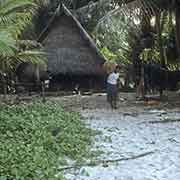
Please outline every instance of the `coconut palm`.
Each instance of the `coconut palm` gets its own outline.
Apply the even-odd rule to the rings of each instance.
[[[32,20],[33,16],[37,13],[38,7],[37,0],[36,1],[30,0],[1,0],[0,3],[0,70],[4,72],[14,68],[17,64],[23,61],[29,61],[34,63],[41,62],[42,62],[44,56],[43,54],[39,49],[35,48],[29,48],[32,43],[32,41],[22,41],[24,31],[28,29],[28,27],[32,24]]]
[[[139,22],[138,28],[137,29],[135,24],[134,23],[133,28],[139,35],[144,33],[147,34],[150,30],[152,17],[155,21],[154,22],[154,26],[152,30],[153,33],[157,51],[159,51],[159,57],[162,64],[163,65],[165,65],[164,51],[163,46],[166,45],[162,43],[164,43],[164,38],[167,39],[164,36],[166,30],[166,36],[170,36],[169,35],[172,31],[169,31],[169,34],[167,32],[167,23],[170,23],[169,27],[173,28],[176,36],[174,44],[176,44],[176,48],[180,58],[180,5],[177,0],[101,0],[104,1],[111,1],[113,5],[114,9],[111,11],[98,22],[98,25],[104,21],[105,23],[108,22],[112,27],[111,19],[114,19],[115,15],[116,17],[119,12],[120,16],[121,17],[125,17],[127,20],[127,26],[121,26],[121,31],[123,31],[123,27],[126,30],[130,28],[130,23],[131,25],[136,16]],[[174,20],[175,24],[172,23]],[[140,28],[142,32],[139,31]]]

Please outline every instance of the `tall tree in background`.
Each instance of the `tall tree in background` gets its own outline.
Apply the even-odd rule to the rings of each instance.
[[[174,22],[175,20],[175,25],[171,25],[175,29],[176,48],[180,58],[180,21],[179,1],[177,0],[92,0],[94,1],[86,0],[54,0],[52,1],[48,0],[49,5],[47,6],[48,12],[43,10],[43,14],[45,17],[45,23],[41,18],[38,23],[39,27],[42,24],[41,32],[47,21],[47,16],[53,14],[59,3],[63,3],[75,13],[78,15],[79,19],[82,24],[89,32],[94,34],[94,29],[102,22],[107,20],[110,24],[111,19],[116,15],[118,11],[125,11],[119,15],[124,17],[130,22],[134,21],[133,16],[138,16],[140,22],[137,26],[141,26],[140,31],[138,27],[137,30],[140,37],[139,42],[142,45],[145,39],[146,43],[148,38],[154,39],[156,47],[155,48],[159,53],[159,60],[164,67],[166,63],[164,53],[165,48],[165,44],[164,44],[166,37],[164,37],[165,25],[167,20],[171,16]],[[151,20],[153,17],[155,20],[155,27],[151,33]],[[123,28],[128,28],[128,26],[123,26]],[[119,32],[114,32],[114,36]],[[148,48],[147,47],[147,43],[144,47],[144,48]],[[167,32],[165,36],[169,36]],[[134,46],[136,50],[138,48]],[[112,30],[113,28],[108,29]],[[152,47],[148,47],[149,48],[154,48]],[[125,7],[128,6],[128,8]]]

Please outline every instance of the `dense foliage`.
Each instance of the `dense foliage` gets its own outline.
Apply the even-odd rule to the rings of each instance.
[[[88,150],[87,146],[91,144],[93,132],[84,126],[86,125],[80,120],[79,114],[66,112],[57,104],[53,104],[47,103],[48,104],[34,103],[36,104],[8,105],[1,105],[0,118],[0,180],[38,180],[36,179],[48,180],[63,179],[62,175],[54,176],[58,174],[58,166],[66,163],[65,158],[77,159],[81,159],[87,155]]]
[[[172,1],[168,0],[102,0],[98,2],[98,9],[94,6],[88,6],[85,16],[89,17],[89,20],[87,24],[92,25],[94,29],[93,34],[99,46],[106,57],[111,60],[113,59],[118,61],[118,59],[121,63],[128,62],[133,63],[136,61],[155,61],[160,63],[164,66],[166,66],[172,69],[179,67],[179,63],[180,39],[180,25],[179,21],[180,13],[180,3],[176,0]],[[150,51],[149,56],[142,60],[142,54],[147,54],[146,51]],[[107,4],[109,4],[109,11],[107,11]],[[95,21],[96,18],[96,25],[90,21]],[[103,15],[99,20],[99,14]],[[94,17],[95,14],[97,18]],[[95,12],[98,10],[98,13]],[[83,16],[83,13],[80,14]]]
[[[0,1],[0,71],[4,73],[8,73],[8,71],[12,71],[20,62],[31,62],[35,63],[44,62],[44,54],[40,49],[40,45],[30,37],[28,31],[32,31],[33,17],[37,14],[39,7],[38,0],[2,0],[4,1]]]
[[[1,1],[0,8],[0,49],[1,63],[1,69],[5,68],[7,69],[15,65],[20,61],[31,61],[35,62],[43,58],[41,53],[29,51],[29,48],[22,48],[22,39],[28,39],[29,32],[35,33],[38,28],[39,33],[43,30],[46,25],[47,18],[50,14],[52,15],[60,3],[64,3],[69,8],[75,10],[82,25],[87,29],[92,32],[100,48],[102,48],[105,55],[109,58],[108,54],[115,59],[125,62],[132,62],[140,57],[144,50],[146,51],[147,45],[152,51],[156,53],[156,60],[162,63],[168,65],[177,63],[179,58],[179,43],[180,39],[179,26],[179,5],[178,1],[146,0],[101,0],[99,1],[95,0],[91,1],[87,0],[52,0],[54,1],[46,0],[45,1],[39,0],[28,0],[24,1],[18,0],[14,1],[10,0]],[[152,41],[150,45],[143,44],[149,37]],[[134,52],[137,48],[137,46],[140,46],[137,52],[134,58]],[[25,43],[23,40],[23,44],[33,44],[29,41]],[[152,19],[154,19],[154,26],[151,26]],[[163,54],[165,50],[167,57]],[[35,29],[32,28],[35,24]],[[37,23],[32,23],[34,21]]]

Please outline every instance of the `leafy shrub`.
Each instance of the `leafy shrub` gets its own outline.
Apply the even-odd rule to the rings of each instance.
[[[87,128],[81,119],[79,114],[66,112],[57,104],[49,104],[35,103],[35,104],[7,105],[0,105],[0,112],[0,180],[47,180],[64,179],[62,175],[55,176],[58,172],[58,166],[65,162],[65,156],[74,159],[79,159],[87,153],[88,149],[87,147],[91,144],[92,138],[92,134],[91,130]]]

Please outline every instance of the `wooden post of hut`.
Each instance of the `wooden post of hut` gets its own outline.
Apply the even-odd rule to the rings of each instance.
[[[7,75],[3,73],[2,78],[3,87],[4,101],[8,100],[7,99],[7,82],[5,76]]]
[[[93,87],[94,83],[93,85],[93,80],[90,76],[89,80],[89,84],[90,94],[93,94]]]
[[[18,103],[20,100],[19,95],[19,91],[18,84],[19,86],[18,81],[18,77],[16,75],[15,80],[15,91],[17,95],[16,100]]]
[[[42,101],[45,102],[46,102],[45,93],[45,82],[43,80],[41,83],[42,97]]]
[[[145,98],[145,94],[144,79],[144,68],[142,64],[141,69],[141,76],[140,81],[137,87],[136,93],[138,98],[143,99]]]
[[[40,79],[40,74],[39,65],[37,63],[35,66],[35,76],[36,78],[35,87],[37,91],[39,85]],[[33,90],[33,87],[32,88]]]
[[[5,63],[3,60],[2,64],[2,68],[3,70],[1,74],[2,74],[2,81],[3,91],[4,97],[3,98],[5,102],[7,99],[7,74],[3,72],[6,72],[6,70],[5,66],[6,68]]]

